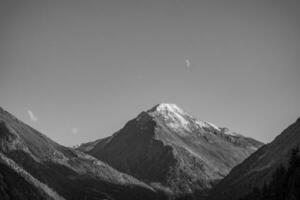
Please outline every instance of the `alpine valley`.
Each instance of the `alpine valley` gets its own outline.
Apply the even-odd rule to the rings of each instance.
[[[34,200],[38,199],[61,200],[79,200],[83,199],[92,200],[100,199],[113,200],[176,200],[182,199],[229,200],[248,199],[254,187],[259,190],[272,181],[277,169],[282,166],[288,168],[291,162],[295,167],[291,173],[287,173],[292,181],[288,182],[290,188],[285,199],[290,200],[297,199],[293,191],[297,191],[299,185],[295,178],[299,175],[296,161],[292,162],[289,158],[291,154],[300,143],[300,120],[298,120],[284,131],[272,142],[265,145],[261,142],[234,132],[226,128],[217,126],[207,122],[198,120],[174,104],[161,103],[148,110],[142,112],[126,123],[123,127],[108,137],[85,143],[73,148],[60,145],[41,133],[22,122],[4,109],[0,108],[0,200]]]

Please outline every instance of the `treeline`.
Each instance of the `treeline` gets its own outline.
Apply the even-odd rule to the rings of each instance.
[[[299,147],[292,149],[291,156],[289,160],[288,167],[281,166],[273,173],[271,181],[267,184],[264,184],[262,188],[254,188],[252,192],[239,200],[300,200],[300,158]]]

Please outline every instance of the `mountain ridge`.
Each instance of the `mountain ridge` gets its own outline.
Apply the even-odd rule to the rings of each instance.
[[[266,184],[271,180],[273,172],[282,165],[286,167],[288,163],[289,155],[293,148],[300,147],[300,117],[294,123],[289,126],[271,142],[265,145],[246,159],[246,160],[231,170],[230,174],[225,177],[211,192],[211,198],[218,200],[227,199],[230,195],[231,199],[237,199],[250,192],[253,187],[261,188],[265,184]]]
[[[126,123],[125,126],[111,136],[81,145],[78,149],[110,164],[110,165],[123,172],[131,175],[157,188],[169,191],[176,196],[193,195],[193,193],[202,193],[209,189],[229,172],[232,167],[239,163],[263,144],[253,139],[247,138],[241,135],[232,133],[227,129],[222,129],[212,124],[198,120],[190,115],[174,104],[162,103],[142,112],[135,118]]]
[[[58,144],[36,130],[25,124],[6,111],[2,109],[0,111],[0,153],[4,155],[4,161],[8,159],[17,164],[17,169],[21,169],[35,179],[38,180],[38,186],[42,187],[43,184],[52,189],[65,199],[111,199],[139,199],[143,197],[145,199],[161,199],[162,195],[157,193],[153,188],[131,176],[118,171],[111,167],[107,164],[91,156],[84,153]],[[21,178],[19,172],[10,178]],[[15,171],[11,165],[5,165],[13,171]]]

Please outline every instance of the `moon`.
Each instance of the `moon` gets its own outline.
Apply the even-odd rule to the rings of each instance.
[[[186,59],[185,61],[187,69],[188,68],[189,68],[191,64],[189,59]]]

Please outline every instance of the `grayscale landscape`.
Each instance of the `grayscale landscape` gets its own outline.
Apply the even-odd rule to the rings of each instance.
[[[0,200],[300,200],[300,2],[296,0],[247,0],[243,1],[227,0],[154,0],[150,1],[120,0],[52,0],[2,0],[0,4],[0,194]]]

